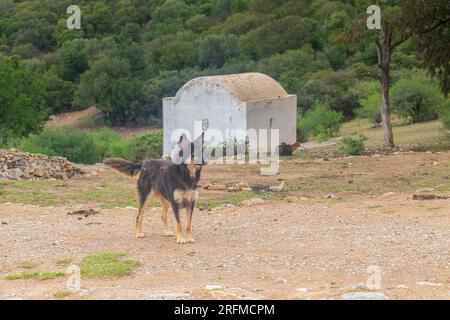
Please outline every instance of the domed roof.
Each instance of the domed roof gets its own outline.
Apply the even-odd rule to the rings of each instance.
[[[199,77],[191,80],[182,87],[176,94],[176,100],[178,100],[183,94],[191,88],[200,85],[215,84],[223,87],[239,100],[244,102],[251,101],[277,99],[283,98],[288,96],[288,94],[282,86],[276,81],[267,75],[260,73],[243,73],[241,74],[236,74],[216,76]]]

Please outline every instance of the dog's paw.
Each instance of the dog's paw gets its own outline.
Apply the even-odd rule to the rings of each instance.
[[[177,244],[185,244],[186,242],[186,241],[183,237],[182,239],[178,239],[177,242]]]
[[[196,241],[192,238],[188,238],[186,241],[186,243],[193,243]]]
[[[144,238],[145,238],[145,234],[143,233],[137,233],[136,236],[137,239]]]
[[[174,236],[174,233],[171,231],[166,231],[165,233],[164,231],[164,236],[170,237]]]

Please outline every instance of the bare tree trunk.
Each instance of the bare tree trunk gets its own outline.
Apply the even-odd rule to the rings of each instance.
[[[395,146],[394,141],[392,127],[391,123],[390,100],[389,92],[390,90],[390,80],[389,69],[387,70],[382,70],[381,81],[381,112],[382,124],[384,132],[384,143],[386,147],[392,148]]]
[[[391,123],[390,100],[389,94],[391,82],[390,73],[390,61],[392,50],[391,43],[392,39],[392,35],[389,31],[388,26],[383,26],[380,32],[380,40],[377,44],[377,48],[379,67],[381,74],[380,80],[381,86],[381,103],[380,107],[381,111],[382,124],[384,132],[384,143],[385,147],[393,148],[395,146],[394,141],[392,127]]]

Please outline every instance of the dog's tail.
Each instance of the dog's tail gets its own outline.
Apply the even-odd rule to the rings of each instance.
[[[130,161],[120,158],[108,158],[103,161],[104,164],[120,172],[130,176],[135,176],[141,169],[141,164],[134,163]]]

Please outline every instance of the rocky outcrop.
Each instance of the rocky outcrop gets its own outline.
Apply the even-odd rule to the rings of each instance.
[[[49,179],[53,178],[58,179],[68,179],[81,172],[76,166],[63,157],[53,157],[45,155],[21,152],[14,149],[7,150],[0,150],[0,179],[24,180],[31,179]]]

